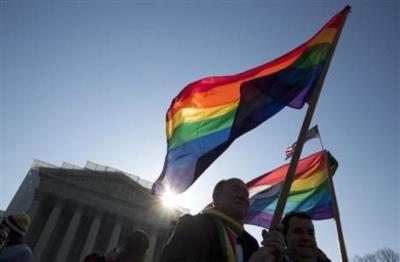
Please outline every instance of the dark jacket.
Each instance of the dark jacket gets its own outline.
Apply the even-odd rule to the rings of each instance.
[[[317,262],[331,262],[331,260],[322,258],[317,258]],[[289,259],[285,257],[283,260],[282,258],[282,262],[292,262],[292,260],[289,260]]]
[[[223,255],[219,240],[217,228],[213,218],[205,214],[194,215],[196,216],[186,215],[181,217],[164,248],[161,260],[161,262],[173,262],[177,261],[182,262],[219,262],[223,261]],[[243,251],[244,261],[247,261],[250,257],[259,247],[257,242],[258,241],[245,231],[244,232],[237,241],[241,244]]]
[[[25,244],[22,243],[22,244],[7,246],[1,250],[0,255],[0,262],[12,261],[15,262],[29,262],[33,261],[33,257],[32,252],[29,246]]]
[[[117,257],[115,261],[118,262],[142,262],[144,261],[144,257],[142,257],[132,254],[127,251],[122,251]]]
[[[317,262],[331,262],[331,260],[319,249],[318,248]],[[293,262],[293,260],[289,259],[287,255],[286,254],[282,260],[282,262]]]

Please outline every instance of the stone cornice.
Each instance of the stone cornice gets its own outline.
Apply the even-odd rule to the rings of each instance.
[[[77,198],[79,198],[79,193],[90,193],[95,195],[100,199],[107,199],[122,202],[129,205],[139,205],[143,203],[156,200],[151,194],[149,189],[143,187],[128,177],[121,173],[107,172],[100,172],[88,170],[55,169],[51,168],[40,168],[39,174],[42,179],[40,180],[47,179],[57,181],[65,186],[70,185],[69,191],[78,193]]]

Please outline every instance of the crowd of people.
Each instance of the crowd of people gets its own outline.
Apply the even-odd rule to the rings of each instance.
[[[84,262],[143,262],[147,251],[149,247],[149,237],[144,231],[140,230],[136,230],[127,237],[123,247],[118,247],[113,250],[107,254],[103,255],[97,253],[93,253],[86,256]]]
[[[314,227],[311,218],[304,212],[293,212],[286,215],[282,221],[281,225],[275,226],[262,233],[263,240],[260,247],[256,239],[243,229],[243,220],[249,208],[249,194],[244,182],[237,178],[220,181],[215,187],[212,196],[212,205],[196,215],[184,215],[176,223],[162,251],[161,262],[268,262],[330,262],[327,256],[318,248],[315,237]],[[28,229],[31,220],[27,214],[15,214],[5,217],[0,224],[0,262],[10,261],[15,262],[28,262],[33,260],[32,250],[24,241],[24,236]],[[127,237],[123,247],[118,248],[107,254],[92,253],[86,256],[84,262],[143,262],[149,247],[149,237],[144,231],[136,230]]]
[[[22,213],[10,215],[1,220],[0,225],[0,262],[33,262],[33,253],[31,249],[24,241],[24,237],[30,225],[30,218],[28,214]],[[128,235],[123,246],[122,247],[118,247],[106,254],[100,254],[96,252],[86,255],[83,262],[143,262],[148,248],[149,248],[149,237],[143,230],[136,230]]]

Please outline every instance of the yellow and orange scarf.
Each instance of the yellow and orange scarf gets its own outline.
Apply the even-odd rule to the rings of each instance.
[[[219,241],[222,249],[225,262],[237,262],[235,249],[236,237],[238,237],[244,232],[244,228],[242,224],[214,208],[206,208],[200,213],[208,215],[213,218],[217,226]],[[236,236],[233,235],[236,234]]]

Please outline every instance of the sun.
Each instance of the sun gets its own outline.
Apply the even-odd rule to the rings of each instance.
[[[178,207],[183,205],[184,199],[182,196],[182,194],[176,194],[168,188],[165,191],[164,195],[162,196],[161,197],[163,205],[168,208],[173,208]]]

